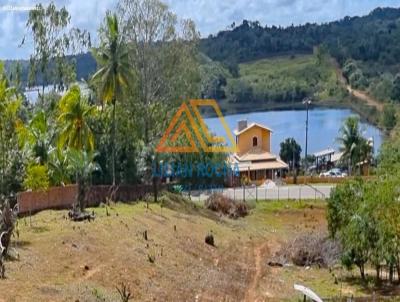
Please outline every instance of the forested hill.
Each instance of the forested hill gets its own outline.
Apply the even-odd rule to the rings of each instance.
[[[239,63],[281,54],[294,53],[311,53],[314,46],[324,44],[342,65],[347,58],[364,61],[371,60],[386,65],[394,64],[400,61],[400,9],[394,8],[377,8],[368,15],[363,17],[346,17],[341,20],[320,25],[316,24],[307,24],[298,26],[280,27],[261,26],[259,22],[255,22],[244,20],[242,24],[238,26],[232,25],[230,30],[222,31],[215,35],[201,41],[201,50],[213,60],[222,61],[228,64]]]
[[[75,71],[77,81],[82,79],[87,80],[89,76],[95,72],[97,65],[95,60],[91,53],[86,53],[73,56],[69,56],[68,59],[73,62],[76,67]],[[28,81],[30,63],[29,60],[6,60],[4,62],[5,68],[9,76],[14,73],[15,73],[15,69],[18,63],[21,68],[21,80],[23,86],[27,85]],[[41,79],[39,78],[36,84],[41,84]]]

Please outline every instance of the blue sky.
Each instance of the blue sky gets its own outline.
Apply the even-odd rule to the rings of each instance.
[[[164,0],[180,17],[193,19],[204,38],[211,33],[215,33],[225,28],[234,22],[239,23],[244,19],[260,21],[262,25],[280,25],[285,26],[293,24],[302,24],[308,22],[314,22],[318,23],[332,21],[347,16],[364,15],[377,7],[400,7],[400,0],[264,0]],[[27,13],[22,10],[39,2],[46,4],[50,1],[17,0],[0,0],[0,59],[28,58],[31,51],[32,42],[28,39],[25,47],[17,48],[26,33],[25,25],[27,20]],[[73,26],[88,30],[94,35],[106,11],[115,7],[117,0],[56,0],[55,3],[59,5],[65,5],[71,14]],[[17,11],[11,11],[10,6],[22,8]]]

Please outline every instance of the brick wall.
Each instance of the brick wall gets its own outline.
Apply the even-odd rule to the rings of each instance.
[[[53,187],[44,192],[22,192],[17,194],[17,201],[19,205],[20,214],[34,213],[42,210],[51,209],[70,209],[76,200],[78,190],[76,185],[69,185],[64,187]],[[123,185],[113,190],[111,186],[102,186],[91,186],[86,196],[87,206],[97,206],[101,203],[104,202],[114,194],[116,200],[124,202],[135,201],[144,198],[146,194],[152,193],[153,189],[152,185]],[[165,188],[161,187],[160,190]]]

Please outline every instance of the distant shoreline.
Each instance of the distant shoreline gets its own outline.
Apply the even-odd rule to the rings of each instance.
[[[306,110],[305,106],[300,102],[288,103],[258,102],[249,103],[245,104],[241,103],[229,103],[225,100],[218,100],[218,103],[222,112],[224,116],[257,112],[270,111],[300,110]],[[361,108],[355,104],[348,101],[342,101],[340,102],[333,100],[329,101],[318,101],[314,102],[310,109],[318,109],[316,108],[325,109],[349,109],[360,115],[362,121],[367,122],[383,131],[378,122],[378,120],[372,118]],[[204,111],[204,117],[209,118],[217,117],[215,113],[211,110]]]

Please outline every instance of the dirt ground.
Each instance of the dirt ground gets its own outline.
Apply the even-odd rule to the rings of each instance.
[[[13,244],[20,260],[6,262],[6,280],[0,280],[0,301],[121,301],[116,288],[123,283],[131,289],[135,301],[273,301],[292,300],[300,297],[293,291],[293,283],[300,283],[311,287],[324,296],[337,295],[343,286],[334,284],[334,276],[327,269],[309,268],[271,268],[267,263],[284,242],[300,232],[326,230],[325,209],[323,203],[275,202],[260,202],[245,219],[231,220],[201,210],[190,213],[151,205],[147,210],[144,203],[128,205],[120,204],[108,209],[104,208],[93,209],[97,217],[93,222],[74,223],[66,219],[66,211],[48,211],[19,220],[18,231]],[[205,244],[204,237],[211,232],[215,239],[215,248]],[[343,289],[349,293],[356,293],[357,289],[351,287]],[[148,237],[146,241],[143,234],[146,230]]]

